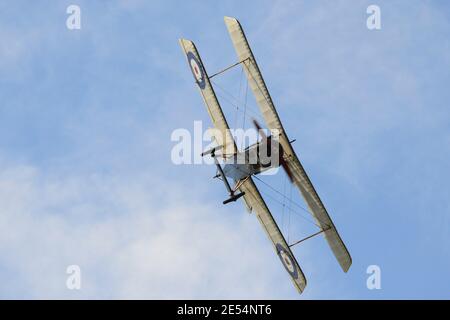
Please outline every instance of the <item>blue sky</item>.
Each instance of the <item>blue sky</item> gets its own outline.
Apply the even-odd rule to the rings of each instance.
[[[449,202],[450,90],[450,6],[444,1],[258,1],[258,5],[240,1],[215,2],[135,1],[66,1],[0,1],[0,283],[0,298],[262,298],[313,299],[450,298],[450,209]],[[294,146],[354,259],[349,274],[342,273],[322,237],[315,238],[294,251],[309,281],[305,293],[299,297],[254,215],[248,215],[240,203],[221,206],[225,191],[220,183],[211,180],[215,168],[208,166],[174,166],[170,159],[172,130],[179,128],[193,129],[194,119],[210,123],[177,40],[180,36],[194,40],[210,74],[237,60],[223,21],[223,15],[236,16],[243,25],[289,137],[297,139]],[[82,290],[66,289],[66,266],[77,263],[82,269]],[[371,31],[366,28],[366,7],[374,3],[381,7],[382,30]],[[72,3],[81,6],[81,30],[66,29],[66,7]],[[373,264],[380,265],[382,290],[366,289],[366,268]],[[302,231],[304,220],[293,220],[294,228]],[[274,205],[274,215],[281,215]],[[232,72],[227,83],[233,83]]]

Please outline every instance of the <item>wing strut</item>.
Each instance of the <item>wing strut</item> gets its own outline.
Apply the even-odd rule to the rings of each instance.
[[[221,74],[241,64],[248,60],[250,58],[247,58],[243,60],[233,64],[234,65],[229,66],[210,76],[209,75],[209,79],[213,79],[212,78]]]
[[[292,244],[289,245],[290,248],[305,241],[314,237],[324,232],[325,232],[331,228],[332,227],[329,227],[325,229],[322,229],[319,231],[313,234],[302,239],[297,241]]]

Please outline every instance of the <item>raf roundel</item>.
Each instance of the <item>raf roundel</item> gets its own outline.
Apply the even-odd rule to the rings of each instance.
[[[278,243],[276,246],[277,252],[279,257],[283,264],[286,269],[294,279],[298,279],[298,275],[296,267],[292,257],[291,256],[288,251],[284,249],[282,245]]]
[[[196,79],[196,82],[201,89],[204,89],[206,85],[205,76],[205,74],[200,62],[199,61],[192,52],[188,52],[187,55],[188,60],[190,67],[195,79]]]

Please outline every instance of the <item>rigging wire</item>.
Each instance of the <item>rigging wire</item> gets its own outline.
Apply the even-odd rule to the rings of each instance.
[[[310,216],[312,215],[310,211],[305,208],[294,201],[292,199],[292,183],[291,186],[291,196],[289,199],[283,194],[278,190],[257,176],[255,175],[250,175],[272,190],[279,194],[285,199],[289,201],[290,205],[290,211],[296,214],[308,222],[315,225],[316,226],[320,229],[322,229],[320,225],[319,225],[314,221],[310,219],[303,214],[291,208],[291,204],[293,204],[304,211],[305,212]],[[260,192],[264,194],[282,206],[283,206],[283,203],[278,199],[274,197],[268,193],[260,190]],[[246,172],[236,167],[236,170],[246,173]]]
[[[246,63],[243,63],[243,65],[246,69],[248,74],[250,74],[250,75],[257,87],[260,92],[263,96],[266,102],[269,106],[273,105],[270,95],[266,89],[267,93],[267,94],[263,91],[261,87],[255,78],[249,67]],[[324,223],[324,222],[316,218],[320,223],[325,225],[329,228],[331,227],[328,223]],[[261,74],[257,65],[255,61],[254,66],[259,72],[259,74]],[[312,216],[311,212],[300,206],[299,206],[302,210],[307,211]],[[264,80],[263,80],[262,76],[260,76],[263,86],[265,86]],[[250,58],[249,63],[253,63],[252,58],[251,60]],[[274,189],[276,192],[281,194],[280,192]],[[293,202],[291,202],[295,204],[297,203]],[[263,180],[258,179],[261,181]]]
[[[289,242],[290,224],[290,220],[291,212],[295,213],[302,218],[318,227],[319,229],[323,229],[319,224],[307,218],[295,210],[292,209],[292,204],[296,206],[307,213],[312,216],[311,212],[294,201],[292,199],[292,185],[291,185],[289,198],[278,190],[273,187],[269,184],[265,182],[255,175],[253,177],[283,197],[283,202],[280,202],[279,200],[265,192],[261,192],[282,206],[284,211],[284,201],[289,200],[288,230],[288,244]],[[239,109],[240,99],[236,99],[236,97],[210,78],[211,83],[213,84],[223,92],[230,97],[229,98],[219,93],[219,97],[220,96],[234,107],[237,111],[244,114],[244,125],[245,123],[245,117],[249,117],[246,110],[247,102],[248,80],[247,82],[245,98],[244,111]],[[244,66],[247,70],[250,75],[257,86],[259,91],[262,93],[264,98],[269,105],[272,104],[254,77],[248,66],[244,62]],[[249,110],[248,112],[254,114],[252,115],[264,121],[266,120],[259,115]],[[328,223],[325,223],[316,218],[321,223],[328,226]],[[237,104],[230,100],[232,99],[238,102]]]
[[[301,218],[310,223],[315,225],[316,226],[320,229],[321,229],[319,225],[318,225],[313,221],[310,219],[309,219],[304,215],[297,211],[293,210],[291,211],[294,213],[295,213]],[[278,199],[270,194],[270,193],[263,191],[260,190],[260,192],[269,198],[274,201],[281,206],[284,204]]]
[[[239,109],[239,104],[240,102],[230,93],[216,82],[212,80],[211,79],[211,83],[219,89],[225,94],[228,96],[224,95],[219,92],[217,94],[230,104],[240,112],[243,113],[243,111]],[[261,116],[261,115],[252,110],[247,110],[246,113],[251,113],[253,117],[257,118],[261,121],[265,121],[264,120]],[[249,115],[245,115],[245,116],[250,118],[250,116]],[[231,101],[233,98],[236,102]]]
[[[291,204],[293,204],[302,210],[310,215],[311,215],[310,211],[308,210],[291,199],[290,199],[283,194],[278,190],[273,187],[272,186],[255,175],[253,175],[253,177],[262,183],[273,191],[274,191],[280,195],[285,199],[289,201],[290,206],[290,210],[306,220],[307,221],[315,225],[320,228],[322,228],[318,224],[310,219],[306,218],[304,215],[297,211],[291,208]],[[271,198],[281,205],[283,205],[283,203],[274,197],[273,197],[269,195],[270,199]],[[292,194],[292,186],[291,188],[291,196]],[[264,192],[267,196],[268,194]]]
[[[243,70],[241,67],[241,71],[239,85],[239,95],[237,101],[241,101],[242,87],[243,74]],[[236,111],[235,115],[234,128],[236,129],[238,124],[239,106],[240,105],[236,105]]]
[[[245,97],[244,100],[244,108],[243,123],[242,128],[245,129],[245,124],[246,114],[247,106],[248,88],[248,81],[246,81]],[[241,142],[241,150],[243,150],[244,144],[244,137],[242,137]]]

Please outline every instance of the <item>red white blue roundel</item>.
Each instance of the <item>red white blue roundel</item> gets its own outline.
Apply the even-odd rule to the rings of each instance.
[[[188,60],[190,67],[195,79],[196,79],[196,82],[201,89],[204,89],[206,85],[205,78],[205,74],[200,62],[198,60],[192,52],[188,52],[187,55]]]
[[[294,260],[287,250],[280,244],[278,243],[276,246],[277,253],[284,266],[286,269],[294,279],[298,279],[298,274],[296,266]]]

